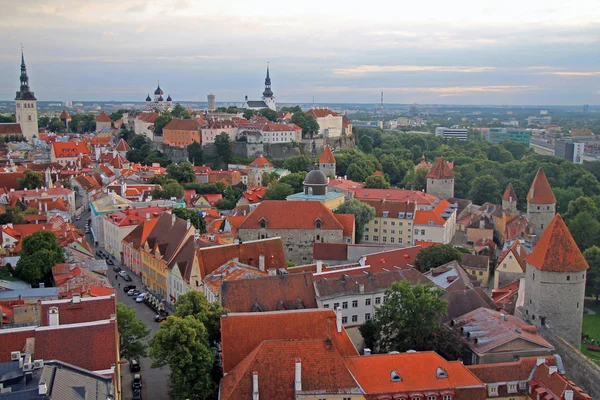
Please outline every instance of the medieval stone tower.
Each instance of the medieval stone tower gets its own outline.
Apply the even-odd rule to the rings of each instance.
[[[443,157],[440,157],[436,163],[432,167],[426,177],[427,183],[426,192],[441,199],[446,199],[454,197],[454,179],[452,170],[449,164],[445,161]]]
[[[319,170],[325,174],[325,176],[336,176],[336,160],[331,150],[331,148],[327,145],[324,150],[320,158],[319,163]]]
[[[37,100],[33,92],[30,90],[28,76],[23,53],[22,51],[22,56],[20,80],[20,90],[16,92],[15,103],[15,110],[16,122],[20,124],[23,136],[31,141],[33,137],[38,135],[38,125],[37,104]]]
[[[517,211],[517,197],[513,187],[511,183],[509,183],[503,195],[502,200],[502,208],[505,210],[515,212]]]
[[[588,265],[560,215],[556,215],[544,231],[534,249],[526,258],[525,291],[523,310],[524,317],[537,327],[546,326],[577,348],[580,348],[584,303],[586,273]]]
[[[540,168],[535,177],[527,196],[527,216],[532,233],[540,237],[554,217],[556,208],[556,199],[553,193],[550,185],[543,170]]]

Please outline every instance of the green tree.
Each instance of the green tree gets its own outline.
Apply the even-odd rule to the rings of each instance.
[[[269,186],[265,192],[264,200],[284,200],[290,195],[294,193],[293,188],[289,185],[285,183],[281,183],[277,182]]]
[[[262,175],[262,186],[268,186],[272,183],[278,182],[277,181],[280,175],[273,171],[271,172],[264,172]]]
[[[304,187],[303,183],[307,172],[303,170],[303,172],[292,173],[284,176],[280,178],[278,182],[287,184],[292,187],[294,193],[298,193],[303,191]]]
[[[64,256],[63,251],[58,242],[55,234],[49,231],[42,230],[25,237],[22,242],[22,248],[19,259],[15,271],[16,276],[36,287],[42,282],[48,286],[52,286],[52,267],[56,264],[64,262]]]
[[[50,118],[46,116],[43,116],[38,119],[39,126],[40,128],[44,128],[47,127],[50,122]],[[1,122],[14,122],[16,121],[3,120],[5,121],[0,121]]]
[[[246,109],[243,114],[243,118],[249,120],[254,116],[258,114],[259,113],[255,110],[251,109]]]
[[[297,156],[293,156],[286,159],[284,163],[284,168],[288,170],[293,173],[304,171],[308,171],[310,169],[311,161],[309,157],[305,155],[299,155]]]
[[[130,139],[128,143],[132,149],[140,149],[146,144],[149,142],[147,138],[144,135],[137,135],[137,134],[130,138]]]
[[[597,239],[600,234],[600,223],[597,218],[597,214],[595,215],[589,212],[581,212],[573,218],[566,220],[566,223],[572,236],[579,247],[582,251],[598,243]]]
[[[110,119],[114,122],[122,118],[125,112],[126,114],[127,110],[123,109],[120,109],[110,114]]]
[[[476,204],[480,205],[489,202],[496,204],[499,202],[501,196],[500,191],[500,185],[497,179],[490,175],[482,175],[473,180],[469,194],[469,198]]]
[[[147,346],[145,342],[149,334],[149,330],[144,323],[136,318],[136,313],[134,309],[119,301],[117,304],[117,322],[120,339],[120,359],[132,359],[146,356]]]
[[[26,221],[22,214],[22,212],[19,206],[13,207],[6,207],[3,213],[0,214],[0,224],[6,224],[10,223],[15,224],[22,224],[26,223]]]
[[[238,107],[234,106],[229,106],[226,110],[227,113],[232,114],[236,114],[240,112],[240,109]]]
[[[390,290],[386,292],[387,300],[376,311],[373,322],[376,328],[377,351],[386,353],[392,351],[423,350],[429,347],[428,341],[440,328],[441,317],[446,313],[447,302],[440,298],[445,291],[430,284],[411,287],[410,283],[406,281],[393,282]]]
[[[194,164],[192,165],[198,166],[202,165],[203,161],[203,152],[201,144],[195,141],[194,142],[187,146],[188,156],[188,160]]]
[[[167,167],[167,178],[172,179],[180,183],[187,183],[196,182],[195,170],[190,162],[185,161],[178,164],[172,164]]]
[[[359,141],[360,148],[366,153],[371,153],[373,149],[373,139],[369,136],[362,136]]]
[[[421,272],[425,272],[454,260],[461,260],[461,252],[457,249],[450,245],[434,245],[423,249],[417,254],[416,261],[416,266]]]
[[[421,191],[426,189],[426,181],[427,183],[426,177],[429,171],[425,168],[412,168],[407,173],[405,181],[406,181],[405,186],[413,190]]]
[[[196,211],[194,209],[186,208],[174,208],[172,211],[173,215],[185,220],[189,220],[194,227],[201,233],[206,233],[206,227],[204,218]]]
[[[363,182],[368,178],[370,174],[365,170],[360,167],[357,163],[353,163],[348,166],[348,167],[346,171],[347,178],[353,181],[358,182]]]
[[[264,108],[259,111],[260,115],[261,115],[271,121],[275,122],[279,119],[278,118],[277,112],[269,108]]]
[[[44,187],[44,179],[42,174],[33,171],[28,169],[24,173],[23,178],[18,178],[17,180],[19,189],[25,189],[23,188],[32,189],[40,188]]]
[[[553,188],[553,192],[557,200],[557,213],[563,214],[563,215],[567,213],[568,207],[571,201],[575,200],[580,197],[584,196],[583,190],[581,188],[571,187],[566,188]],[[520,201],[522,199],[518,196]]]
[[[598,304],[600,295],[600,247],[594,245],[585,250],[583,254],[589,266],[589,270],[587,271],[586,282],[586,287],[585,291],[587,296],[594,296],[596,300],[596,304]]]
[[[591,198],[583,196],[571,201],[568,206],[567,212],[565,215],[565,219],[570,219],[575,217],[581,213],[588,213],[596,219],[599,213],[595,202]]]
[[[376,210],[368,204],[355,199],[351,199],[341,204],[338,208],[334,210],[334,213],[339,214],[353,214],[355,217],[355,234],[356,242],[359,243],[362,239],[365,225],[375,217]]]
[[[233,151],[231,139],[227,133],[224,132],[216,136],[215,141],[216,152],[219,158],[222,162],[227,164],[231,162],[233,158]]]
[[[61,133],[65,132],[66,128],[64,123],[59,119],[57,118],[53,118],[49,123],[47,127],[48,130],[55,133]]]
[[[319,131],[319,126],[316,120],[313,116],[310,116],[305,113],[301,111],[297,111],[292,115],[291,122],[299,126],[302,130],[304,136],[307,137]]]
[[[179,104],[181,103],[177,103],[173,108],[171,112],[172,117],[182,119],[191,119],[191,115],[189,111]]]
[[[388,189],[390,185],[389,184],[385,179],[384,177],[378,176],[369,176],[365,181],[367,189],[368,188]]]
[[[158,136],[162,136],[163,134],[163,129],[173,118],[170,112],[163,112],[155,119],[154,126],[154,131],[153,129],[154,134]]]
[[[212,383],[211,376],[214,360],[214,355],[209,345],[207,329],[202,322],[192,316],[181,317],[177,316],[170,316],[161,324],[159,329],[149,343],[150,347],[150,356],[153,360],[152,368],[169,366],[171,372],[169,381],[171,398],[177,400],[194,399],[203,400],[212,395]]]
[[[179,296],[176,305],[176,311],[175,315],[182,318],[191,316],[198,320],[204,325],[207,330],[209,344],[214,347],[220,342],[220,318],[223,310],[219,303],[209,303],[205,296],[201,293],[196,291],[191,291],[183,295]]]

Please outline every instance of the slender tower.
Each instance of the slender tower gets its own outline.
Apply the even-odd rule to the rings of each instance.
[[[271,89],[271,83],[269,67],[267,64],[267,71],[265,81],[265,90],[263,91],[263,95],[262,99],[270,109],[276,111],[275,99],[273,93]]]
[[[20,90],[16,92],[15,105],[15,113],[17,121],[20,124],[23,136],[30,141],[38,134],[37,100],[33,92],[30,90],[28,77],[22,48],[22,55],[20,81]]]

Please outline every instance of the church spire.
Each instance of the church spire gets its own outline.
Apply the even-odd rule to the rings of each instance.
[[[24,57],[23,47],[21,47],[21,63],[20,68],[21,72],[20,77],[20,91],[16,95],[16,100],[36,100],[34,94],[30,90],[28,76],[25,62]]]
[[[269,98],[273,97],[273,93],[271,89],[271,82],[269,70],[269,65],[267,65],[267,71],[265,81],[265,89],[263,93],[263,98]]]

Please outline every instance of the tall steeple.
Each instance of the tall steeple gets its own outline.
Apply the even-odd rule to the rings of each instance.
[[[273,97],[273,93],[271,89],[271,82],[269,70],[269,65],[267,65],[267,71],[265,81],[265,89],[263,93],[263,98],[269,98]]]
[[[311,158],[312,170],[318,170],[317,157],[316,143],[314,139],[315,138],[313,138],[311,146]]]
[[[23,47],[21,49],[21,53],[22,57],[20,69],[21,69],[20,80],[20,90],[16,94],[15,100],[36,100],[34,93],[30,91],[29,83],[28,78],[26,66],[24,59]]]

